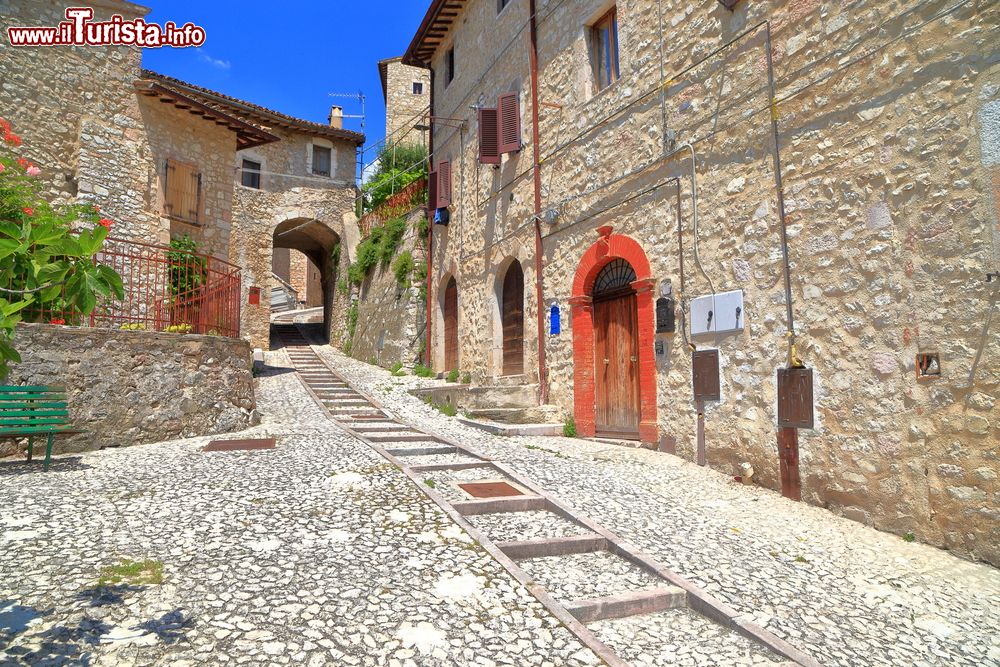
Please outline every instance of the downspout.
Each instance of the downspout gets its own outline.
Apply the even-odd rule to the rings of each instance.
[[[785,206],[780,155],[778,117],[772,50],[771,29],[770,21],[765,22],[770,111],[773,138],[775,177],[779,212],[783,262],[786,309],[786,337],[788,341],[788,366],[793,369],[805,366],[797,354],[790,275],[790,267]]]
[[[547,373],[545,343],[545,309],[543,301],[543,250],[541,224],[542,203],[541,194],[542,186],[540,168],[541,161],[540,146],[538,78],[538,48],[536,14],[536,0],[529,0],[530,45],[529,56],[531,94],[534,198],[535,258],[536,298],[538,350],[539,403],[548,404],[549,388]]]
[[[426,258],[427,268],[426,285],[424,362],[427,367],[433,368],[432,346],[433,342],[432,334],[433,300],[433,246],[434,224],[433,214],[431,210],[431,202],[428,201],[427,211],[428,219],[428,233],[426,245]],[[435,96],[435,73],[433,67],[428,67],[430,74],[430,97],[428,117],[428,124],[430,129],[428,133],[428,160],[427,171],[429,176],[433,167],[434,125],[433,121],[435,108],[434,102]]]

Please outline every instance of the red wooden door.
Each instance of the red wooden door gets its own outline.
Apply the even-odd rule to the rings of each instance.
[[[504,279],[502,298],[503,360],[503,375],[519,375],[524,373],[524,283],[523,272],[519,264],[515,261],[509,268]]]
[[[452,277],[446,285],[444,297],[444,336],[445,366],[443,370],[447,372],[458,369],[458,304],[457,283]]]
[[[594,300],[594,325],[596,405],[596,429],[599,435],[627,438],[638,438],[640,407],[638,349],[637,304],[636,294],[632,292],[606,300]]]

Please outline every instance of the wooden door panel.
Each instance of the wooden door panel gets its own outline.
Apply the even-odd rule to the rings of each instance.
[[[502,299],[503,361],[503,375],[519,375],[524,373],[524,300],[523,291],[524,287],[523,272],[518,264],[514,262],[508,270],[504,280]]]
[[[458,369],[458,305],[457,284],[455,280],[451,279],[446,286],[444,298],[444,326],[445,372]]]
[[[629,294],[612,300],[595,302],[594,308],[596,399],[596,425],[599,432],[617,435],[634,435],[638,433],[639,411],[638,345],[637,328],[637,303],[635,294]]]

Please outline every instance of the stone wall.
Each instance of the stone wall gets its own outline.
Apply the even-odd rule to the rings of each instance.
[[[799,432],[803,499],[860,521],[1000,564],[999,465],[996,443],[1000,441],[1000,337],[996,332],[997,282],[984,282],[997,265],[997,116],[1000,48],[988,36],[1000,17],[996,5],[867,1],[845,5],[809,0],[739,2],[734,13],[713,2],[623,0],[618,3],[621,79],[603,91],[594,91],[586,25],[609,8],[607,2],[590,1],[556,5],[539,20],[540,116],[543,208],[559,211],[555,225],[543,225],[544,303],[559,302],[564,316],[563,334],[545,338],[552,402],[573,410],[575,364],[570,299],[577,270],[603,224],[637,241],[649,262],[657,296],[664,280],[680,288],[675,176],[680,178],[686,298],[742,288],[746,327],[739,333],[693,339],[698,347],[721,350],[722,401],[707,405],[708,464],[730,474],[742,460],[753,463],[759,483],[779,489],[774,375],[787,361],[785,304],[764,28],[744,32],[766,19],[772,29],[780,149],[788,225],[798,352],[816,374],[816,429]],[[526,383],[537,377],[529,79],[527,30],[504,52],[504,46],[527,20],[527,3],[513,3],[498,17],[492,0],[471,0],[435,56],[435,115],[468,118],[468,130],[438,128],[434,141],[437,158],[452,159],[455,195],[450,228],[435,227],[432,302],[440,305],[440,288],[454,274],[459,286],[460,365],[483,384],[499,374],[493,347],[499,322],[495,288],[499,270],[514,259],[525,272]],[[692,398],[690,350],[679,335],[661,339],[665,353],[656,357],[656,422],[660,435],[674,438],[679,457],[694,459],[696,411]],[[477,163],[476,121],[469,104],[493,105],[499,93],[520,91],[525,148],[496,169]],[[695,254],[689,152],[673,152],[668,134],[694,146],[699,195],[698,264]],[[924,351],[941,354],[942,377],[917,380],[914,359]],[[453,82],[444,82],[443,52],[453,44],[459,69]],[[438,306],[433,324],[434,357],[441,371],[441,314]]]
[[[374,360],[386,368],[398,362],[409,369],[419,361],[424,348],[424,322],[426,318],[426,308],[422,293],[422,286],[411,279],[409,286],[402,286],[397,282],[392,267],[379,264],[358,289],[354,289],[358,311],[358,318],[350,349],[351,356],[366,361]],[[407,230],[396,256],[407,251],[413,257],[415,266],[425,262],[424,240],[419,237],[416,225],[426,215],[422,206],[406,216]]]
[[[74,452],[238,431],[253,425],[257,419],[250,347],[245,341],[219,337],[73,328],[25,323],[17,326],[16,343],[22,357],[4,384],[66,386],[72,425],[86,433],[56,438],[56,452]]]
[[[428,132],[412,129],[416,124],[427,124],[426,115],[430,101],[430,78],[427,70],[402,64],[397,58],[386,62],[385,102],[386,106],[386,142],[396,142],[404,144],[426,144]],[[422,84],[422,94],[415,94],[412,87],[415,82]]]

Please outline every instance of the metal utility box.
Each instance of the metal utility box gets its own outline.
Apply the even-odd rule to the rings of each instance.
[[[656,334],[667,333],[674,333],[676,329],[675,326],[675,303],[674,299],[667,297],[659,297],[656,302]]]
[[[720,360],[719,351],[714,349],[697,351],[692,353],[692,367],[694,398],[700,401],[721,401]]]
[[[713,333],[722,333],[743,331],[745,325],[743,291],[738,290],[695,298],[691,301],[691,335]]]
[[[778,370],[777,380],[778,408],[778,427],[789,428],[814,429],[813,378],[813,370],[806,368],[784,368]]]

